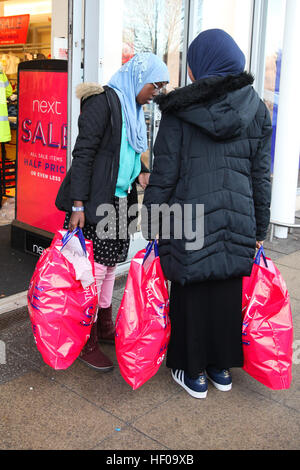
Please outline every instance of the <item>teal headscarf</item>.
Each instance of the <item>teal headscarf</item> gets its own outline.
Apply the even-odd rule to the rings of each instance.
[[[136,102],[136,97],[142,89],[146,83],[165,82],[169,82],[169,73],[166,64],[157,56],[151,53],[139,53],[133,57],[130,61],[124,64],[113,76],[107,85],[115,90],[120,100],[125,119],[126,128],[128,141],[132,147],[138,154],[146,151],[148,147],[147,140],[147,132],[144,114],[142,106]]]

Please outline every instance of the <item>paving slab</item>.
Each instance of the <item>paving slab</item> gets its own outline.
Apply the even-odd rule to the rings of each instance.
[[[33,363],[29,361],[21,355],[15,353],[8,349],[5,344],[4,354],[5,356],[5,364],[1,359],[0,368],[0,385],[10,381],[31,371],[35,370],[39,370],[37,366]],[[3,356],[3,350],[1,356]]]
[[[65,386],[79,396],[84,397],[97,406],[104,410],[118,417],[128,424],[149,411],[165,402],[168,398],[181,392],[171,378],[169,371],[163,363],[157,374],[153,377],[137,390],[133,390],[125,381],[120,373],[113,346],[103,345],[102,350],[113,360],[115,367],[113,371],[105,373],[100,373],[89,368],[81,362],[77,361],[69,368],[65,371],[55,371],[47,366],[41,368],[41,373],[53,378],[59,383]]]
[[[158,442],[139,431],[135,430],[128,426],[123,428],[121,428],[119,432],[115,433],[102,441],[99,445],[94,448],[94,450],[129,450],[129,446],[131,450],[167,450],[168,448],[164,446],[159,442]]]
[[[294,268],[292,269],[300,270],[300,250],[289,255],[278,257],[280,258],[277,258],[276,262],[287,267]],[[299,274],[299,280],[300,278],[300,272]]]
[[[233,387],[231,392],[224,393],[217,391],[210,383],[208,397],[204,400],[195,400],[173,381],[164,362],[157,374],[139,389],[134,392],[120,374],[113,345],[101,345],[103,351],[113,360],[115,367],[111,373],[100,373],[88,367],[78,360],[66,371],[55,371],[45,364],[35,345],[29,318],[24,308],[21,315],[16,313],[15,322],[9,322],[5,316],[0,317],[0,339],[5,344],[7,364],[0,364],[0,449],[63,449],[148,450],[254,449],[287,450],[300,448],[300,291],[300,232],[292,234],[292,242],[279,240],[267,245],[267,253],[277,264],[287,284],[290,293],[294,324],[293,379],[291,389],[284,391],[272,391],[255,380],[241,369],[232,369]],[[123,279],[116,282],[113,297],[113,319],[117,315],[125,284]]]
[[[287,239],[281,239],[274,237],[272,242],[270,242],[269,237],[269,235],[265,241],[264,244],[265,249],[269,249],[283,254],[289,254],[294,252],[300,250],[300,229],[294,229],[292,234],[290,232]]]
[[[294,319],[295,318],[297,314],[298,316],[300,313],[300,300],[294,299],[295,298],[290,298],[292,314]]]
[[[300,449],[300,425],[299,414],[292,410],[249,390],[236,385],[230,392],[221,392],[210,386],[205,400],[197,400],[187,395],[184,391],[141,418],[132,423],[133,427],[170,448],[180,450],[253,450]]]
[[[0,414],[0,421],[5,430],[0,435],[0,449],[31,449],[40,450],[55,449],[59,450],[78,449],[92,449],[97,443],[113,433],[115,429],[121,426],[121,421],[100,409],[86,399],[80,397],[63,386],[37,372],[31,372],[0,387],[0,399],[1,403]]]
[[[280,260],[276,260],[276,265],[278,268],[287,286],[289,293],[290,297],[292,297],[295,299],[300,300],[300,270],[296,269],[280,264]]]
[[[31,324],[29,317],[22,321],[14,324],[12,327],[0,332],[0,339],[5,343],[7,352],[8,360],[14,360],[16,364],[21,361],[26,361],[29,367],[35,368],[43,365],[44,363],[41,355],[37,349],[32,331]],[[0,378],[0,384],[1,382],[1,376]]]
[[[279,257],[280,258],[286,255],[283,254],[283,253],[268,249],[265,249],[266,256],[274,261],[277,261]]]

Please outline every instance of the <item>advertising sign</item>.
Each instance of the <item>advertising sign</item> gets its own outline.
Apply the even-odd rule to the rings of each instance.
[[[68,83],[67,72],[46,70],[24,70],[19,70],[19,97],[17,171],[16,220],[37,228],[54,233],[57,229],[62,227],[65,214],[55,208],[56,195],[66,173],[67,125],[67,91]]]
[[[30,15],[26,14],[27,15],[20,15],[12,16],[0,17],[0,45],[13,44],[25,44],[27,40],[27,34],[29,25]]]

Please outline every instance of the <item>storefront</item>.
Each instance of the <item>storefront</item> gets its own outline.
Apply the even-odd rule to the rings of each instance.
[[[255,87],[269,107],[276,131],[282,45],[286,0],[78,0],[0,0],[0,16],[2,20],[0,34],[0,59],[14,92],[7,102],[12,136],[11,141],[3,144],[1,172],[3,203],[0,213],[0,224],[12,226],[12,242],[17,249],[38,255],[50,243],[53,232],[62,225],[63,216],[54,208],[54,196],[61,181],[71,162],[71,155],[77,133],[77,121],[80,110],[79,100],[75,96],[75,88],[81,81],[105,84],[116,70],[136,53],[143,51],[151,51],[160,56],[168,66],[171,78],[168,90],[188,84],[186,57],[188,44],[200,31],[210,28],[222,28],[232,35],[245,54],[247,61],[246,68],[255,75]],[[149,149],[141,158],[151,170],[153,162],[153,146],[159,125],[160,115],[154,104],[145,106]],[[19,22],[22,15],[30,15],[27,34],[20,39],[9,42],[7,31],[9,17],[19,17]],[[138,234],[131,244],[129,257],[146,242]],[[272,154],[275,154],[275,131]],[[17,106],[19,106],[19,122],[17,122]],[[126,262],[118,271],[126,270]],[[51,213],[51,221],[45,214]],[[139,193],[142,200],[141,187]]]

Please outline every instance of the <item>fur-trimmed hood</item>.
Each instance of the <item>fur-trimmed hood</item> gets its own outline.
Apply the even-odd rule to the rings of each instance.
[[[162,112],[174,112],[196,104],[206,104],[215,99],[235,90],[240,89],[248,85],[252,85],[254,81],[253,76],[247,72],[243,72],[242,74],[236,76],[214,77],[199,80],[189,85],[182,88],[179,88],[165,95],[163,94],[159,95],[155,98],[155,102],[159,107]]]
[[[259,105],[260,99],[252,86],[254,79],[252,75],[244,71],[242,74],[236,76],[214,77],[197,81],[185,87],[173,91],[166,95],[159,95],[155,100],[162,112],[166,112],[174,114],[179,118],[184,121],[194,125],[200,127],[202,131],[217,140],[228,139],[239,135],[242,130],[248,127],[249,123],[253,120]]]
[[[105,91],[103,87],[100,84],[91,82],[86,82],[88,83],[83,83],[79,84],[76,88],[76,95],[80,100],[84,100],[90,97],[91,96],[103,93]]]

